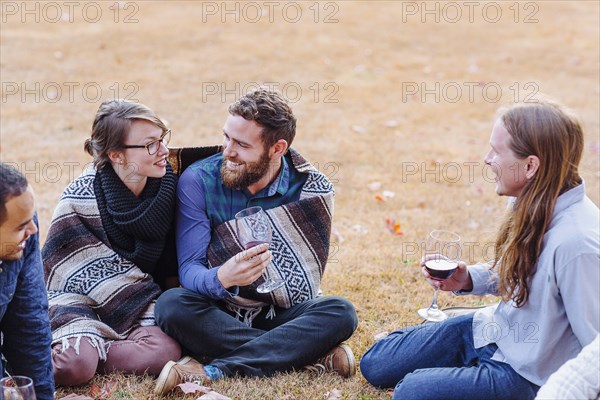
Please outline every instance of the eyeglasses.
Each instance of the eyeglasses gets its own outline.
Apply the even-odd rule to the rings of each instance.
[[[160,142],[166,146],[167,146],[170,140],[171,136],[171,130],[169,129],[164,132],[164,134],[158,139],[150,142],[145,145],[122,145],[121,148],[146,148],[149,155],[153,155],[157,153],[160,147]]]

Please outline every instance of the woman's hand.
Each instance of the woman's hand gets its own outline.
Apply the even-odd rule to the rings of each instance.
[[[429,254],[422,258],[420,266],[422,273],[430,285],[437,287],[441,290],[448,291],[457,291],[461,290],[466,291],[471,291],[473,288],[472,280],[468,271],[467,266],[463,261],[459,261],[457,269],[449,278],[443,280],[433,279],[425,267],[425,263],[429,260],[439,258],[439,255]]]

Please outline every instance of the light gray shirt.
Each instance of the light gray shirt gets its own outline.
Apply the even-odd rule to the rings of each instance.
[[[538,259],[536,272],[531,280],[528,300],[521,308],[517,308],[513,301],[501,302],[495,306],[482,309],[475,314],[473,322],[474,346],[479,348],[491,343],[497,343],[498,349],[492,359],[510,364],[512,368],[524,378],[537,385],[542,386],[551,374],[567,361],[573,358],[599,334],[600,327],[600,216],[598,208],[585,194],[585,186],[583,183],[559,196],[550,225],[544,236],[541,253]],[[473,290],[467,294],[497,294],[497,275],[486,265],[468,266],[473,283]]]

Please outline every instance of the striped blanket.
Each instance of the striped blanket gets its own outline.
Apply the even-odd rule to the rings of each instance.
[[[261,294],[256,291],[256,287],[265,280],[262,277],[251,285],[240,288],[239,296],[232,297],[226,300],[228,308],[236,313],[238,318],[251,325],[253,318],[266,306],[275,306],[287,309],[317,296],[320,290],[320,283],[324,273],[328,257],[334,200],[334,189],[328,178],[317,170],[294,150],[290,149],[293,165],[299,172],[308,174],[299,200],[265,211],[272,227],[272,242],[270,247],[273,257],[266,270],[266,275],[284,280],[286,285],[270,293]],[[236,236],[235,219],[221,224],[212,230],[211,239],[207,253],[209,268],[220,265],[244,249]]]
[[[103,228],[94,190],[95,169],[89,169],[66,188],[56,208],[42,253],[49,303],[49,310],[52,333],[52,344],[62,343],[64,349],[69,347],[68,339],[76,338],[76,352],[82,337],[86,337],[98,350],[101,359],[106,359],[105,346],[106,342],[125,339],[132,329],[141,325],[154,325],[154,302],[160,293],[160,288],[149,275],[144,273],[135,265],[112,250]]]

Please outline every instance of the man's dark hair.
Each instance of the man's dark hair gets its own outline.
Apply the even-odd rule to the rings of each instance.
[[[262,127],[262,139],[264,144],[269,147],[275,144],[279,139],[285,139],[290,147],[295,135],[296,123],[296,119],[287,101],[279,94],[275,92],[262,89],[258,89],[243,96],[237,101],[229,106],[228,112],[232,115],[238,115],[249,121],[254,121]]]
[[[27,190],[28,183],[25,177],[15,168],[5,163],[0,162],[0,226],[7,219],[6,204],[11,198],[19,196]]]

